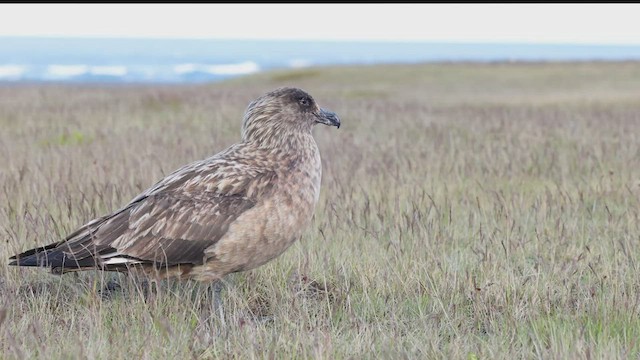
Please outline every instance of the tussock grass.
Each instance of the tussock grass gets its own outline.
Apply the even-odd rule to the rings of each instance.
[[[175,86],[90,86],[14,85],[0,87],[0,231],[4,245],[0,253],[0,347],[3,358],[316,358],[634,358],[640,356],[640,220],[640,63],[511,64],[447,64],[320,68],[289,73],[273,72],[211,85]],[[7,257],[24,249],[59,239],[86,221],[116,209],[163,176],[183,164],[210,155],[237,141],[243,109],[255,96],[281,85],[300,86],[343,118],[341,129],[315,129],[324,164],[323,188],[313,225],[285,255],[258,269],[228,277],[222,296],[224,317],[215,312],[209,287],[193,283],[161,282],[151,293],[143,284],[124,275],[90,272],[59,277],[32,269],[8,268]],[[110,281],[117,281],[123,290],[105,298],[100,291]]]

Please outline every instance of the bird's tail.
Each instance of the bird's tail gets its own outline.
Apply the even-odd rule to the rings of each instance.
[[[96,263],[95,259],[91,257],[84,258],[79,260],[68,254],[58,247],[59,244],[56,243],[42,247],[35,248],[13,256],[10,259],[9,265],[14,266],[41,267],[50,267],[54,273],[59,273],[76,270],[89,267],[95,267]]]

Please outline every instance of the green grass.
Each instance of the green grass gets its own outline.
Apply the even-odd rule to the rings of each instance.
[[[8,85],[0,87],[0,236],[0,358],[452,358],[456,359],[569,358],[637,358],[640,354],[640,126],[640,62],[609,63],[523,64],[448,64],[333,67],[263,73],[216,84],[181,86],[112,86]],[[339,130],[325,127],[314,129],[323,158],[322,193],[313,223],[301,240],[279,258],[255,270],[229,276],[223,294],[224,318],[213,312],[207,286],[186,282],[161,283],[156,294],[145,297],[139,283],[123,275],[92,272],[54,277],[43,270],[8,268],[7,256],[60,239],[86,221],[116,209],[175,168],[218,152],[238,140],[243,110],[258,95],[284,84],[306,88],[322,106],[339,113],[344,124]],[[101,299],[98,290],[115,278],[124,290],[110,299]]]

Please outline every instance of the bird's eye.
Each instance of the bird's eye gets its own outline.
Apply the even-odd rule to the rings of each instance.
[[[299,98],[299,103],[304,106],[309,106],[310,104],[310,100],[306,97],[303,97]]]

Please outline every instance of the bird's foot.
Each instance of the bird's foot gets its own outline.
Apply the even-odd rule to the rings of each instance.
[[[102,289],[98,291],[98,293],[103,300],[109,300],[111,299],[119,293],[122,293],[122,288],[118,282],[111,280],[109,280]]]

